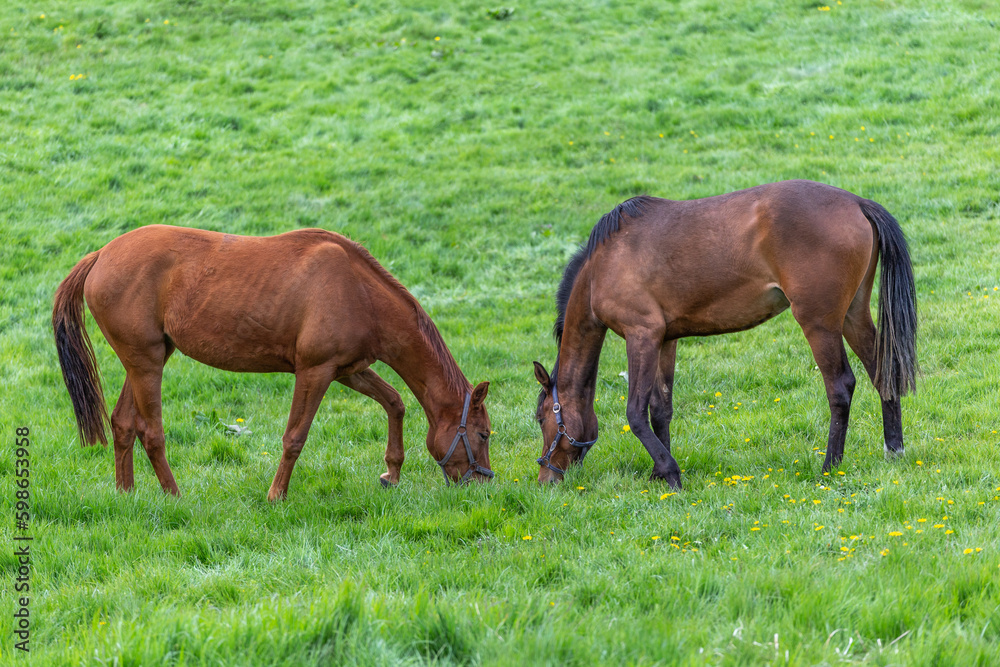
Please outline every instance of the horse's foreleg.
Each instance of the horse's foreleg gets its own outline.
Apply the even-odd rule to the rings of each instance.
[[[823,467],[824,473],[839,464],[842,460],[852,398],[855,385],[855,377],[848,361],[840,330],[832,331],[822,327],[804,327],[803,329],[823,378],[831,413],[831,418],[826,455]]]
[[[654,432],[669,452],[671,448],[669,429],[673,413],[672,402],[672,394],[677,344],[676,339],[664,343],[660,351],[658,370],[655,389],[651,392],[650,411],[650,420]]]
[[[326,392],[335,375],[335,370],[325,366],[320,366],[297,371],[295,375],[295,384],[289,419],[282,439],[283,445],[282,456],[268,495],[270,501],[282,499],[286,497],[292,471],[304,445],[311,424]]]
[[[877,365],[875,352],[876,342],[876,330],[866,303],[856,309],[853,304],[844,323],[844,336],[851,348],[862,362],[870,379],[874,382]],[[901,400],[897,397],[892,399],[881,398],[884,438],[884,449],[886,456],[901,456],[904,452],[904,447],[901,420]]]
[[[399,483],[400,472],[405,456],[403,444],[403,421],[405,409],[402,399],[395,389],[369,368],[353,375],[338,379],[342,384],[371,398],[377,402],[386,410],[388,418],[388,442],[384,458],[388,470],[380,476],[380,482],[385,486],[395,485]]]
[[[629,384],[629,393],[627,405],[627,417],[631,430],[642,443],[653,460],[654,464],[652,479],[664,479],[674,488],[681,489],[680,470],[675,459],[650,427],[649,416],[649,407],[652,394],[658,390],[655,386],[658,369],[662,336],[649,335],[646,331],[642,335],[626,336],[626,347],[628,362]]]
[[[131,491],[134,486],[134,461],[133,454],[136,435],[136,421],[137,413],[131,384],[127,375],[119,398],[111,416],[111,422],[115,460],[115,475],[117,488],[123,492]]]

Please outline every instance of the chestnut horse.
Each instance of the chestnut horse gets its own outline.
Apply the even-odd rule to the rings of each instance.
[[[58,355],[83,444],[107,443],[104,426],[108,419],[93,349],[84,327],[83,300],[126,370],[126,380],[111,416],[117,488],[126,491],[133,489],[133,444],[138,436],[164,491],[180,494],[166,459],[161,410],[161,383],[164,365],[175,349],[209,366],[236,372],[287,372],[295,374],[294,392],[279,465],[267,498],[274,500],[286,497],[290,477],[327,388],[335,380],[377,401],[388,413],[387,471],[379,477],[384,485],[397,484],[404,457],[402,438],[403,403],[398,393],[368,366],[380,359],[400,375],[424,409],[429,425],[426,445],[448,480],[488,479],[490,422],[484,405],[489,383],[471,388],[432,322],[413,296],[360,245],[338,234],[318,229],[299,230],[272,237],[250,237],[153,224],[126,233],[79,261],[54,295],[53,325]]]
[[[799,180],[764,185],[710,198],[682,202],[639,196],[619,205],[596,224],[587,243],[567,264],[557,295],[558,316],[554,330],[559,352],[551,375],[535,361],[535,376],[542,386],[536,417],[544,434],[539,483],[561,479],[568,465],[582,458],[597,439],[598,423],[593,407],[600,351],[608,328],[626,340],[628,377],[627,421],[654,461],[652,477],[681,488],[680,469],[670,450],[669,426],[672,416],[672,393],[677,339],[749,330],[790,307],[809,344],[824,381],[831,417],[824,471],[841,463],[855,379],[841,338],[845,338],[863,364],[881,399],[886,454],[903,454],[900,397],[916,386],[915,332],[917,327],[914,280],[906,242],[898,223],[881,205],[828,185]],[[877,329],[870,314],[871,294],[879,258],[882,262]]]

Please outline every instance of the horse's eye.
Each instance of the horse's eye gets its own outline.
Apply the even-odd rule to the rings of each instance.
[[[479,435],[482,440],[488,440],[490,433],[488,432],[479,432]]]

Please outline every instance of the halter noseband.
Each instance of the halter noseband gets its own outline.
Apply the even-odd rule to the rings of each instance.
[[[554,382],[552,388],[553,402],[552,410],[555,415],[558,427],[556,435],[545,455],[536,460],[540,466],[545,467],[561,475],[565,475],[565,471],[551,464],[550,459],[556,448],[560,438],[565,437],[569,443],[573,446],[581,449],[581,461],[585,457],[590,448],[597,442],[597,438],[591,441],[585,442],[581,442],[576,440],[567,433],[566,428],[561,415],[561,406],[558,399],[558,394]]]
[[[451,480],[446,472],[445,467],[455,450],[460,440],[464,441],[469,467],[467,471],[458,483],[464,485],[475,472],[490,478],[494,477],[493,471],[478,464],[473,453],[467,434],[466,425],[470,405],[471,393],[466,393],[461,421],[449,450],[442,460],[436,462],[441,468],[447,484],[451,486]]]

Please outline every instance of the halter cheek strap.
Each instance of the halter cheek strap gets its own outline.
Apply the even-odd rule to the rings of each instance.
[[[563,421],[561,413],[561,406],[558,399],[558,394],[555,384],[553,384],[552,391],[554,404],[552,410],[555,415],[557,423],[557,433],[546,453],[536,461],[540,466],[545,467],[561,475],[565,475],[565,471],[551,464],[551,456],[554,452],[561,437],[565,437],[569,443],[573,446],[581,449],[581,460],[585,457],[590,448],[597,442],[597,438],[591,441],[584,442],[578,441],[571,437],[566,431],[566,427]]]
[[[470,406],[471,394],[466,392],[460,425],[448,451],[444,458],[437,462],[441,468],[447,484],[451,486],[451,480],[445,470],[446,465],[455,451],[460,440],[464,442],[469,468],[457,484],[465,484],[475,472],[489,478],[495,477],[493,471],[478,464],[474,455],[468,438],[466,424]]]

